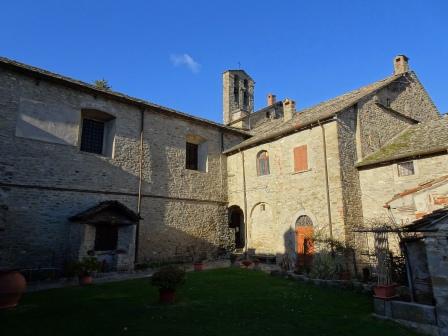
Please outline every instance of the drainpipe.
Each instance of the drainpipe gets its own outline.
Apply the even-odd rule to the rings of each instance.
[[[245,253],[245,257],[247,257],[248,234],[248,229],[247,220],[248,216],[247,209],[247,199],[246,184],[245,163],[244,152],[240,150],[239,150],[242,160],[243,180],[243,188],[244,208],[244,215],[245,213],[244,220],[244,225],[245,243],[245,247],[244,249]]]
[[[144,127],[144,114],[145,110],[141,110],[141,114],[140,135],[140,144],[139,167],[139,180],[138,193],[137,208],[137,212],[140,218],[141,211],[142,194],[143,168],[143,161],[144,151],[143,147]],[[139,242],[140,220],[136,223],[135,242],[135,246],[134,263],[137,263],[138,259]]]
[[[327,208],[329,225],[329,229],[330,239],[333,239],[333,235],[332,220],[331,211],[330,198],[329,185],[328,168],[327,157],[326,136],[324,127],[320,121],[318,119],[317,124],[321,127],[322,133],[323,148],[324,162],[325,179],[326,197]]]

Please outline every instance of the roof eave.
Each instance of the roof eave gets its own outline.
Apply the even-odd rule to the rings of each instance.
[[[205,119],[193,116],[186,113],[140,99],[123,94],[118,92],[101,89],[87,83],[68,77],[57,74],[46,70],[31,66],[12,60],[0,56],[0,66],[11,69],[17,72],[39,79],[43,79],[57,83],[95,95],[100,95],[124,103],[133,105],[143,110],[150,108],[171,116],[179,117],[179,118],[222,129],[227,131],[244,135],[248,135],[246,132]]]
[[[355,167],[360,168],[364,168],[369,166],[380,165],[386,165],[398,161],[405,159],[416,158],[423,156],[427,156],[430,155],[447,153],[448,147],[442,146],[443,147],[438,147],[431,150],[423,150],[410,153],[406,153],[390,157],[369,162],[360,162],[355,164]]]

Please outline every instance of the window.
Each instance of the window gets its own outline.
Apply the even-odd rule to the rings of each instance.
[[[234,77],[234,100],[237,105],[239,105],[239,77],[240,76],[236,75]]]
[[[186,134],[186,143],[185,164],[185,168],[190,170],[194,170],[202,172],[208,172],[208,143],[204,137],[194,134]]]
[[[198,153],[199,145],[197,144],[187,142],[186,145],[186,169],[197,170],[198,170]]]
[[[398,176],[410,176],[415,174],[414,164],[413,161],[409,161],[407,162],[398,163],[397,165],[398,171]]]
[[[307,149],[307,145],[303,145],[298,147],[294,148],[294,170],[295,172],[299,172],[308,170],[308,164]]]
[[[82,152],[83,151],[99,154],[103,154],[103,146],[104,126],[104,122],[88,119],[84,119],[82,125],[81,148]]]
[[[109,225],[96,225],[95,244],[95,248],[94,246],[95,251],[103,251],[116,250],[118,241],[118,227]]]
[[[115,118],[112,116],[104,112],[95,110],[82,110],[82,119],[80,139],[80,150],[83,151],[112,157],[115,132]]]
[[[270,174],[269,163],[269,156],[267,151],[262,151],[258,153],[257,158],[257,175],[259,176],[268,175]]]

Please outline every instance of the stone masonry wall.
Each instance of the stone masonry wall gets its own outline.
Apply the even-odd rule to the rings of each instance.
[[[360,242],[356,242],[353,233],[353,229],[362,223],[362,206],[360,194],[361,194],[358,172],[354,165],[357,160],[356,138],[357,122],[357,116],[358,110],[356,106],[338,114],[338,132],[339,154],[340,159],[343,209],[345,228],[345,240],[350,246],[354,246]]]
[[[326,197],[322,133],[321,127],[314,127],[282,138],[269,143],[260,145],[229,156],[228,160],[229,206],[238,205],[244,212],[248,229],[248,248],[255,249],[257,253],[284,253],[287,249],[288,240],[293,232],[295,222],[300,215],[308,215],[313,221],[315,231],[325,236],[329,236],[328,218]],[[339,163],[338,136],[336,122],[324,124],[326,133],[331,211],[333,222],[333,233],[336,238],[344,239],[344,228],[340,168]],[[293,149],[297,146],[308,145],[308,162],[309,170],[298,173],[294,173]],[[256,161],[257,153],[262,150],[267,150],[269,154],[270,166],[270,175],[257,176]],[[242,155],[243,155],[246,181],[247,209],[244,200]]]
[[[415,74],[411,74],[397,80],[373,94],[365,98],[358,103],[359,114],[358,115],[358,121],[359,127],[357,137],[358,146],[357,151],[359,160],[377,150],[413,122],[383,107],[387,107],[404,115],[413,118],[418,121],[434,120],[440,117],[438,112],[431,99],[423,87],[418,80]]]
[[[5,216],[0,233],[0,265],[18,265],[25,267],[60,265],[70,256],[70,243],[77,240],[68,238],[70,225],[67,218],[105,200],[118,200],[136,212],[139,179],[140,133],[140,110],[133,106],[43,80],[36,79],[0,68],[0,205]],[[164,115],[157,111],[147,110],[145,116],[143,178],[143,190],[140,255],[162,256],[167,257],[176,253],[173,247],[176,239],[184,240],[186,235],[208,243],[215,250],[222,246],[229,246],[233,243],[227,228],[227,218],[223,215],[227,199],[225,156],[221,155],[221,149],[230,147],[242,140],[242,136],[215,127]],[[81,109],[97,109],[108,113],[115,117],[116,131],[112,158],[80,151],[78,142],[63,144],[51,141],[51,136],[46,136],[49,142],[15,136],[17,121],[24,100],[36,102],[36,108],[56,111],[51,130],[59,134],[79,131]],[[208,143],[208,172],[189,171],[185,169],[185,142],[187,134],[201,135]],[[47,120],[39,120],[42,110],[27,109],[29,125],[48,124]],[[175,227],[178,234],[163,238],[158,235],[162,226]],[[207,214],[206,220],[202,220],[203,214]],[[159,237],[156,243],[152,235]]]
[[[407,176],[398,176],[397,163],[392,163],[375,167],[367,167],[359,169],[360,181],[362,193],[363,213],[365,219],[381,218],[387,215],[387,210],[382,206],[396,194],[415,187],[434,178],[445,175],[448,170],[448,155],[439,155],[414,160],[415,175]]]

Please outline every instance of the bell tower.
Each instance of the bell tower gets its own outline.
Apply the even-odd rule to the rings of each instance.
[[[254,111],[254,81],[244,70],[228,70],[223,73],[223,121],[225,125],[230,125],[234,127],[244,128],[248,128],[248,118],[244,118]]]

